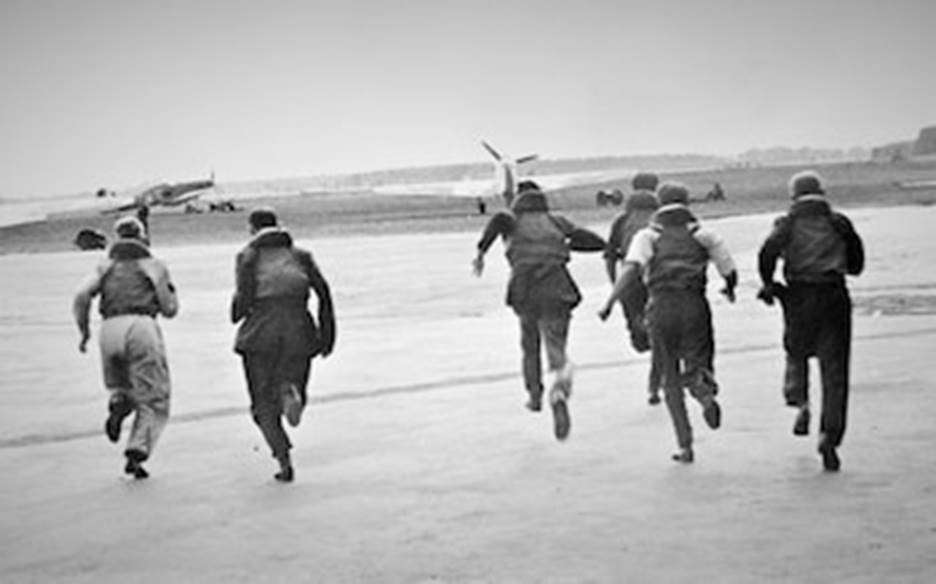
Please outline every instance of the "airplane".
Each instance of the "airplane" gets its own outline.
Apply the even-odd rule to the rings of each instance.
[[[573,173],[541,175],[526,177],[520,175],[519,168],[524,164],[538,159],[538,154],[532,154],[513,158],[498,151],[486,141],[482,139],[481,146],[493,157],[494,169],[494,179],[449,181],[426,183],[419,183],[384,185],[373,187],[372,193],[388,195],[423,195],[467,197],[476,198],[480,202],[491,196],[498,197],[509,207],[516,194],[519,182],[525,177],[535,181],[543,191],[552,191],[564,188],[630,179],[635,172],[631,169],[614,169],[602,171],[590,171]]]
[[[498,185],[497,190],[498,194],[503,198],[508,208],[516,194],[518,182],[517,175],[517,170],[520,165],[537,159],[539,155],[535,154],[528,155],[514,159],[503,156],[488,143],[482,139],[481,144],[491,155],[495,161],[495,184]]]
[[[12,200],[0,205],[0,227],[3,227],[66,217],[77,217],[101,214],[105,215],[120,213],[146,207],[172,207],[184,205],[204,196],[216,186],[213,171],[209,179],[183,182],[173,184],[163,183],[143,188],[130,189],[117,193],[101,188],[93,196],[93,200],[89,200],[85,195],[77,196],[73,195],[26,200]]]
[[[163,183],[147,188],[134,196],[131,202],[108,208],[101,212],[105,214],[118,213],[138,209],[142,207],[150,207],[159,206],[172,207],[182,205],[197,199],[215,186],[214,173],[212,172],[209,179],[183,182],[173,184]]]

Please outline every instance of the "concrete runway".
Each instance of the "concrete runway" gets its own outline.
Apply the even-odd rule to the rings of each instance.
[[[533,415],[524,410],[517,320],[503,304],[507,268],[496,243],[482,280],[469,275],[477,233],[308,240],[335,294],[340,336],[334,356],[314,363],[311,406],[293,437],[298,481],[288,486],[273,482],[274,465],[247,413],[247,396],[227,317],[235,248],[228,246],[160,247],[157,229],[155,253],[167,261],[180,292],[182,313],[164,326],[173,377],[173,417],[148,467],[153,477],[137,483],[123,478],[121,450],[102,436],[105,403],[96,348],[80,356],[70,312],[72,292],[101,256],[95,252],[0,257],[0,324],[0,582],[218,581],[413,582],[931,582],[936,572],[936,385],[928,367],[936,342],[936,207],[905,207],[851,212],[868,252],[867,274],[850,282],[856,307],[849,425],[838,474],[823,473],[812,436],[792,437],[793,411],[782,406],[779,311],[756,303],[755,251],[771,225],[767,215],[708,222],[725,238],[741,269],[740,301],[731,306],[711,288],[724,427],[714,433],[704,426],[698,406],[689,404],[697,439],[695,464],[683,467],[669,460],[675,442],[667,412],[645,403],[646,358],[632,353],[619,312],[603,325],[594,314],[609,289],[600,255],[577,255],[571,266],[585,297],[574,318],[569,350],[578,367],[571,407],[574,428],[566,444],[553,440],[549,413]],[[608,225],[592,225],[604,236]]]

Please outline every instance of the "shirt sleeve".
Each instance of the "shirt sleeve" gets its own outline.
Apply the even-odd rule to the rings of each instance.
[[[790,222],[786,215],[776,219],[769,235],[762,245],[758,253],[758,272],[764,286],[770,285],[773,281],[776,264],[789,240],[790,232]]]
[[[643,267],[647,265],[653,256],[653,244],[659,235],[649,228],[643,228],[636,232],[627,250],[624,260],[625,263],[631,262],[636,263]]]
[[[168,318],[172,318],[178,313],[179,307],[178,297],[167,267],[160,261],[154,258],[146,262],[141,262],[141,266],[153,284],[160,307],[160,312]]]
[[[720,236],[714,232],[701,227],[694,234],[697,241],[706,248],[719,273],[724,277],[729,276],[732,272],[736,271],[736,266],[728,250]]]
[[[605,258],[610,261],[615,261],[622,259],[623,255],[627,250],[620,249],[622,240],[622,229],[628,214],[626,212],[618,215],[612,224],[609,232],[607,248],[605,254]]]
[[[481,253],[486,253],[498,236],[506,237],[512,231],[515,221],[512,214],[502,211],[493,215],[486,225],[481,237],[477,245],[478,249]]]
[[[311,286],[318,298],[318,322],[323,343],[323,352],[326,356],[331,353],[334,347],[336,338],[336,323],[334,306],[329,284],[320,270],[310,253],[304,252],[301,257]]]
[[[860,237],[855,230],[851,222],[845,215],[838,213],[833,213],[831,219],[833,227],[840,236],[845,240],[846,246],[846,251],[847,273],[851,275],[860,275],[864,267],[865,257],[863,243]]]
[[[107,268],[102,264],[97,267],[94,273],[82,282],[73,300],[73,314],[79,329],[82,333],[87,333],[89,329],[90,315],[90,309],[93,298],[101,292],[102,277]]]

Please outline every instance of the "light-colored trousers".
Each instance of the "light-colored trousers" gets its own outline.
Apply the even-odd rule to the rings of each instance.
[[[111,402],[125,400],[129,401],[135,413],[132,429],[126,447],[127,451],[136,450],[148,457],[168,421],[170,400],[170,380],[165,348],[161,332],[155,318],[141,315],[122,315],[105,319],[101,324],[100,339],[104,383],[111,395]]]

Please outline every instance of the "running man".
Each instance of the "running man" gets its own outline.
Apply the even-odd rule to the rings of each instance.
[[[624,259],[630,244],[636,232],[648,225],[650,219],[659,207],[659,202],[655,193],[659,180],[656,174],[647,172],[639,172],[632,179],[632,192],[627,198],[624,211],[613,221],[608,240],[608,247],[605,253],[606,270],[612,285],[617,278],[618,263]],[[650,343],[645,314],[648,292],[642,278],[636,278],[624,292],[620,302],[634,350],[641,354],[650,350]],[[649,405],[656,405],[660,403],[661,378],[659,365],[651,359],[647,388]]]
[[[570,251],[604,251],[605,243],[601,237],[588,230],[578,227],[564,217],[550,213],[545,195],[533,181],[523,181],[518,186],[518,192],[510,211],[499,212],[490,219],[478,243],[473,265],[475,275],[481,277],[484,267],[484,256],[498,236],[504,238],[507,258],[511,268],[506,303],[512,307],[519,319],[521,336],[523,378],[528,396],[526,407],[533,412],[541,411],[544,388],[542,381],[541,344],[545,346],[551,380],[549,402],[553,411],[555,437],[562,442],[570,432],[571,422],[567,403],[571,395],[573,368],[566,351],[567,339],[572,310],[581,302],[581,294],[566,266],[570,258]]]
[[[335,342],[335,317],[330,288],[309,252],[295,245],[289,232],[278,225],[277,216],[272,209],[264,207],[252,211],[249,216],[251,240],[236,256],[236,288],[231,307],[231,323],[241,322],[236,335],[235,350],[241,357],[251,402],[252,416],[280,467],[274,478],[282,483],[294,481],[294,470],[290,454],[292,445],[282,423],[282,415],[292,427],[299,426],[303,409],[307,402],[307,389],[313,356],[330,356]],[[307,310],[311,287],[318,297],[318,323]]]
[[[676,182],[663,184],[657,192],[661,207],[654,215],[648,227],[638,231],[629,247],[622,270],[605,305],[598,314],[601,319],[606,321],[614,305],[635,279],[643,274],[649,293],[647,313],[653,357],[661,367],[665,398],[673,423],[679,450],[672,458],[678,462],[691,463],[694,459],[692,430],[685,404],[684,385],[703,408],[703,416],[709,428],[716,429],[721,425],[721,409],[716,399],[718,388],[714,375],[714,359],[715,349],[710,306],[705,294],[708,262],[712,261],[725,281],[723,292],[730,302],[734,302],[737,273],[733,259],[719,236],[701,225],[688,208],[689,194],[685,186]]]
[[[115,223],[116,241],[111,245],[106,258],[81,286],[74,299],[73,310],[80,334],[79,351],[84,353],[90,338],[89,313],[93,297],[100,296],[99,309],[102,319],[99,338],[102,360],[104,385],[110,393],[109,414],[105,423],[105,432],[110,442],[119,442],[123,420],[132,413],[136,414],[124,454],[126,459],[125,472],[138,480],[150,476],[141,464],[148,460],[158,439],[168,422],[170,401],[170,379],[165,347],[157,316],[174,317],[178,310],[178,299],[168,271],[162,262],[151,255],[142,223],[136,217],[123,217]]]
[[[846,275],[859,276],[864,266],[863,242],[846,216],[833,210],[827,200],[819,175],[811,171],[804,171],[791,177],[789,187],[793,202],[786,214],[777,219],[759,254],[759,273],[763,284],[757,298],[771,306],[776,298],[781,301],[784,318],[783,342],[786,358],[783,391],[786,404],[798,410],[792,434],[802,436],[809,434],[810,416],[808,385],[808,358],[817,357],[820,365],[822,386],[822,405],[818,448],[825,471],[838,471],[841,463],[837,452],[845,432],[849,387],[849,371],[852,305],[846,284]],[[782,259],[785,286],[773,281],[777,259]]]

